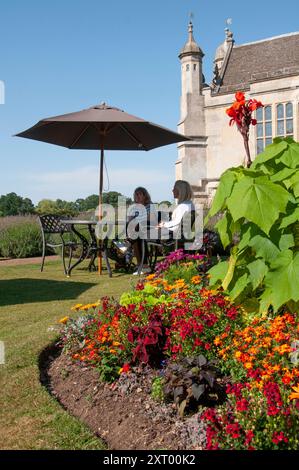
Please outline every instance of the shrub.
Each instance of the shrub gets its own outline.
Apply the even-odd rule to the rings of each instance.
[[[176,362],[172,362],[168,364],[165,371],[163,392],[166,398],[173,400],[176,404],[180,415],[183,416],[185,411],[197,411],[200,404],[213,405],[223,401],[226,395],[223,386],[218,378],[220,374],[215,365],[215,361],[209,361],[202,355],[194,357],[186,357]]]
[[[262,314],[267,314],[269,308],[277,311],[284,305],[294,312],[299,306],[299,235],[298,217],[299,213],[299,178],[298,174],[299,162],[299,144],[288,138],[283,139],[277,138],[255,160],[249,170],[241,167],[230,169],[223,173],[208,217],[222,212],[223,216],[216,226],[218,230],[224,247],[234,243],[234,238],[238,235],[239,241],[232,249],[229,261],[223,261],[210,270],[212,286],[221,284],[222,288],[229,293],[232,299],[238,302],[250,301]]]
[[[0,251],[3,257],[22,258],[40,256],[42,252],[42,239],[40,229],[36,223],[26,222],[15,225],[8,226],[8,227],[0,232]]]

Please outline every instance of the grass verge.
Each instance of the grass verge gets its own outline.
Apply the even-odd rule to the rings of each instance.
[[[60,261],[46,263],[45,270],[41,274],[39,265],[0,266],[0,341],[4,341],[5,351],[5,364],[0,365],[0,409],[1,449],[103,449],[104,445],[80,422],[65,411],[39,382],[39,354],[58,336],[58,320],[66,315],[73,314],[70,309],[75,303],[87,303],[95,301],[106,295],[110,295],[118,298],[124,290],[129,289],[132,281],[132,276],[116,273],[111,280],[105,272],[101,277],[97,272],[90,273],[85,269],[75,269],[71,278],[65,278]]]

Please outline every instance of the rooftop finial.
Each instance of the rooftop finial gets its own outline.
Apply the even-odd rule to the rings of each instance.
[[[232,18],[227,18],[225,22],[226,24],[225,32],[226,36],[226,40],[228,41],[232,41],[233,40],[232,37],[233,39],[233,34],[230,30],[228,26],[232,24]]]
[[[192,20],[194,16],[193,12],[190,12],[189,15],[189,23],[188,27],[189,39],[190,43],[192,41],[194,41],[193,34],[193,25]]]

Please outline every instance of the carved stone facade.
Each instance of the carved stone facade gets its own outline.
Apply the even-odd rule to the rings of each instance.
[[[227,28],[225,40],[217,49],[214,62],[214,77],[210,86],[204,82],[202,70],[202,61],[204,54],[195,41],[193,35],[193,26],[190,21],[188,40],[180,53],[182,85],[180,122],[177,130],[193,140],[178,144],[178,158],[176,164],[176,179],[183,179],[189,181],[193,188],[198,202],[210,203],[221,175],[227,168],[244,164],[245,152],[242,138],[234,126],[229,126],[229,118],[224,111],[233,103],[235,91],[244,91],[247,98],[254,98],[262,102],[265,106],[258,120],[258,125],[250,128],[250,150],[252,159],[277,135],[291,135],[295,140],[299,141],[299,32],[289,34],[241,45],[235,45],[232,34]]]

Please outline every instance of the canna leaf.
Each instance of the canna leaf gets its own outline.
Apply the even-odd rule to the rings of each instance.
[[[273,143],[266,147],[265,151],[258,155],[251,166],[252,169],[259,169],[259,166],[264,163],[269,161],[270,160],[275,159],[279,157],[287,150],[288,146],[287,142],[283,140],[278,141],[274,141]]]
[[[274,308],[276,310],[284,304],[291,300],[295,301],[295,302],[299,300],[299,253],[293,254],[291,250],[282,251],[271,264],[270,269],[265,278],[265,283],[267,287],[271,292],[271,301]]]
[[[223,261],[219,263],[218,263],[209,270],[208,273],[210,277],[210,283],[209,281],[210,286],[216,285],[218,281],[224,279],[225,276],[228,270],[228,263],[227,261]]]
[[[279,159],[280,162],[291,168],[298,168],[299,166],[299,144],[294,142],[293,143],[289,143],[288,148],[282,155]]]
[[[232,189],[237,178],[235,172],[230,169],[225,171],[221,177],[216,193],[214,197],[212,205],[207,217],[209,218],[216,214],[224,208],[226,199],[230,196]]]
[[[249,220],[254,223],[267,234],[268,234],[272,226],[279,216],[279,214],[285,210],[289,197],[288,192],[280,186],[271,182],[267,177],[259,177],[255,178],[245,177],[235,184],[231,195],[227,201],[227,205],[232,215],[234,221],[244,218]]]
[[[263,235],[255,235],[249,242],[249,246],[251,246],[255,253],[257,258],[261,257],[262,258],[267,262],[271,262],[279,253],[280,252],[277,246],[268,238]]]
[[[299,221],[299,207],[297,207],[291,214],[283,218],[280,225],[279,229],[285,228],[294,223]]]
[[[231,287],[229,290],[230,298],[233,300],[237,298],[244,290],[247,287],[248,283],[248,276],[246,273],[239,277],[231,290]]]
[[[258,259],[246,265],[250,274],[248,279],[252,284],[252,286],[254,290],[261,284],[265,276],[268,271],[268,267],[263,260],[259,259]]]
[[[224,249],[232,242],[232,235],[230,230],[230,226],[232,222],[232,219],[230,215],[226,213],[217,223],[215,226],[219,234],[220,238],[222,244]]]

